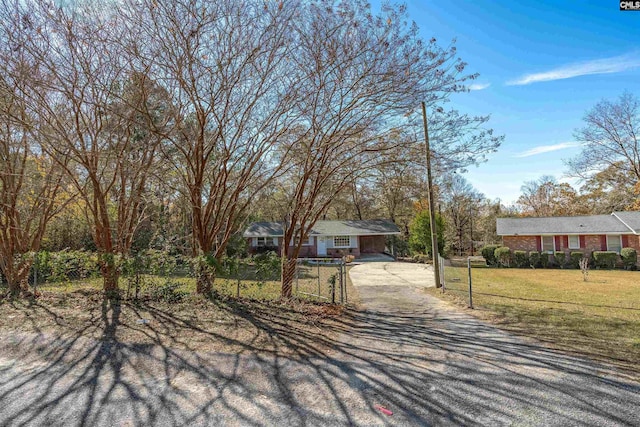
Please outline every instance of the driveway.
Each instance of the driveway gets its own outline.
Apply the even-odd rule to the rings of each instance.
[[[640,384],[622,378],[606,366],[546,349],[538,344],[513,337],[479,321],[425,294],[421,289],[429,280],[429,271],[415,264],[369,263],[353,267],[350,273],[363,305],[336,324],[337,338],[329,339],[318,333],[317,340],[329,345],[332,351],[299,339],[296,331],[276,337],[292,351],[289,357],[251,352],[236,354],[179,352],[165,347],[127,345],[119,342],[53,341],[45,336],[0,336],[0,425],[89,425],[93,426],[130,425],[295,425],[420,426],[431,425],[640,425]],[[10,344],[26,350],[20,358],[2,353],[2,348]],[[391,416],[380,411],[379,404],[393,412]]]

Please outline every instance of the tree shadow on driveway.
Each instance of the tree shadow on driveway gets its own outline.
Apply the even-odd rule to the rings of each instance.
[[[88,327],[101,331],[98,340],[81,335],[52,337],[44,334],[22,334],[3,341],[14,348],[13,359],[0,359],[0,424],[5,425],[315,425],[496,425],[516,423],[542,425],[640,425],[640,385],[610,374],[607,367],[514,338],[465,315],[443,309],[413,296],[415,304],[402,309],[375,306],[365,310],[353,310],[331,323],[334,334],[292,327],[286,316],[258,310],[249,311],[235,301],[219,302],[220,308],[252,324],[258,332],[254,339],[231,342],[238,350],[233,353],[191,351],[179,334],[161,339],[161,324],[189,322],[168,311],[146,307],[151,323],[141,326],[153,344],[131,344],[117,338],[118,329],[133,326],[121,324],[122,310],[126,308],[121,301],[105,299],[92,315]],[[201,331],[208,340],[234,340],[227,335]],[[380,405],[394,412],[389,416],[377,409]]]

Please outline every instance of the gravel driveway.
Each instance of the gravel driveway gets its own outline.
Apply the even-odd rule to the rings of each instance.
[[[336,326],[340,332],[329,353],[292,334],[282,338],[292,350],[290,357],[248,352],[241,354],[197,354],[155,346],[134,346],[117,342],[53,341],[41,335],[0,336],[0,347],[18,344],[26,349],[19,365],[15,356],[0,357],[0,425],[108,426],[115,425],[293,425],[417,425],[640,425],[640,384],[621,378],[604,365],[557,353],[534,343],[513,337],[456,310],[420,290],[434,280],[425,268],[416,264],[370,263],[353,267],[350,275],[364,305]],[[391,416],[380,411],[379,404],[392,412]]]

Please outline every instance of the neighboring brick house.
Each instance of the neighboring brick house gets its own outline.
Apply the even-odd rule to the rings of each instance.
[[[338,221],[318,221],[313,228],[309,236],[303,243],[299,257],[339,257],[349,254],[353,255],[357,258],[362,254],[384,253],[386,248],[386,236],[401,234],[399,229],[393,222],[386,220],[340,220]],[[278,222],[257,222],[249,225],[243,234],[247,240],[249,253],[255,253],[264,250],[271,249],[280,254],[283,241],[283,225]]]
[[[508,247],[512,250],[537,251],[551,253],[555,251],[563,251],[568,253],[572,251],[582,251],[587,257],[594,251],[615,251],[619,253],[622,247],[633,247],[640,253],[640,212],[614,212],[610,215],[601,215],[566,217],[497,218],[497,234],[502,237],[504,246]]]

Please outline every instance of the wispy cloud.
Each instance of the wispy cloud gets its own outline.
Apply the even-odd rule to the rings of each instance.
[[[577,142],[563,142],[558,144],[548,145],[544,145],[536,147],[518,154],[513,157],[521,158],[532,156],[544,153],[556,151],[576,147],[581,145]]]
[[[565,65],[546,72],[528,74],[514,80],[508,81],[506,85],[526,85],[539,82],[558,80],[587,75],[615,73],[626,71],[640,66],[640,55],[636,52],[633,53],[609,58],[600,59]]]
[[[489,87],[490,85],[490,83],[476,83],[469,85],[469,87],[468,87],[470,91],[476,91],[483,90]]]

